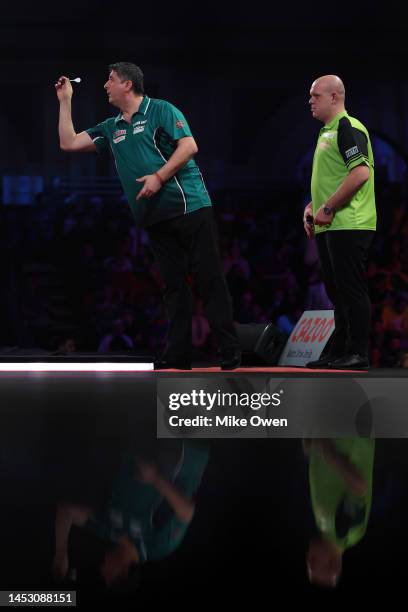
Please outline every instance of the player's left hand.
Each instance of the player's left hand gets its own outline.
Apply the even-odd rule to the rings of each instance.
[[[156,174],[149,174],[151,175],[146,175],[135,180],[140,183],[144,183],[143,187],[136,198],[136,200],[143,198],[149,198],[159,191],[162,185],[159,178]]]
[[[314,224],[317,225],[321,226],[325,225],[329,226],[332,222],[334,217],[334,213],[328,214],[328,215],[323,212],[323,206],[321,206],[314,217]]]

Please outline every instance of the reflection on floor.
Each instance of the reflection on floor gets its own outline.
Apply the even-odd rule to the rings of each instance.
[[[203,591],[212,596],[226,595],[232,600],[255,593],[258,598],[281,592],[289,599],[293,593],[320,597],[321,585],[349,594],[357,587],[374,593],[396,587],[405,577],[405,564],[400,563],[406,547],[408,447],[406,440],[370,440],[366,438],[321,440],[278,439],[274,440],[156,440],[156,409],[147,390],[151,374],[127,380],[125,392],[112,403],[112,380],[102,378],[91,394],[88,378],[64,379],[63,394],[59,379],[17,377],[2,380],[2,403],[0,415],[0,483],[2,494],[0,510],[0,589],[76,590],[78,607],[87,607],[92,600],[148,602],[162,594],[166,599],[199,597]]]

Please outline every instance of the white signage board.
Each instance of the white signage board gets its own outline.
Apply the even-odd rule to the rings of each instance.
[[[333,310],[317,310],[313,311],[305,311],[292,332],[281,354],[278,366],[296,366],[304,367],[307,362],[315,360],[319,358],[335,327]]]

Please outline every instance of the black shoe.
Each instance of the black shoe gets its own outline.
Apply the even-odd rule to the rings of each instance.
[[[220,366],[222,370],[231,370],[240,367],[241,363],[241,349],[230,349],[224,351],[221,356]]]
[[[333,361],[332,361],[328,367],[332,369],[368,370],[370,366],[369,361],[367,357],[359,354],[347,354]]]
[[[187,370],[191,370],[191,361],[185,360],[174,360],[160,359],[154,362],[154,370],[165,370],[170,369]]]
[[[329,367],[332,362],[337,359],[341,356],[337,354],[338,355],[322,355],[319,359],[312,361],[308,362],[306,365],[307,368],[316,369],[324,368]]]

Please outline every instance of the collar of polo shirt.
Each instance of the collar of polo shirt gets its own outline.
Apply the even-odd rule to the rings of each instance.
[[[344,110],[336,115],[331,121],[331,122],[325,125],[324,126],[322,129],[329,130],[334,128],[336,124],[340,121],[340,119],[346,116],[348,116],[348,114],[346,110]]]
[[[145,115],[149,106],[150,102],[150,98],[146,95],[145,94],[138,110],[132,116],[139,113]],[[117,123],[122,120],[123,120],[123,113],[119,113],[119,114],[115,119],[115,123]]]

